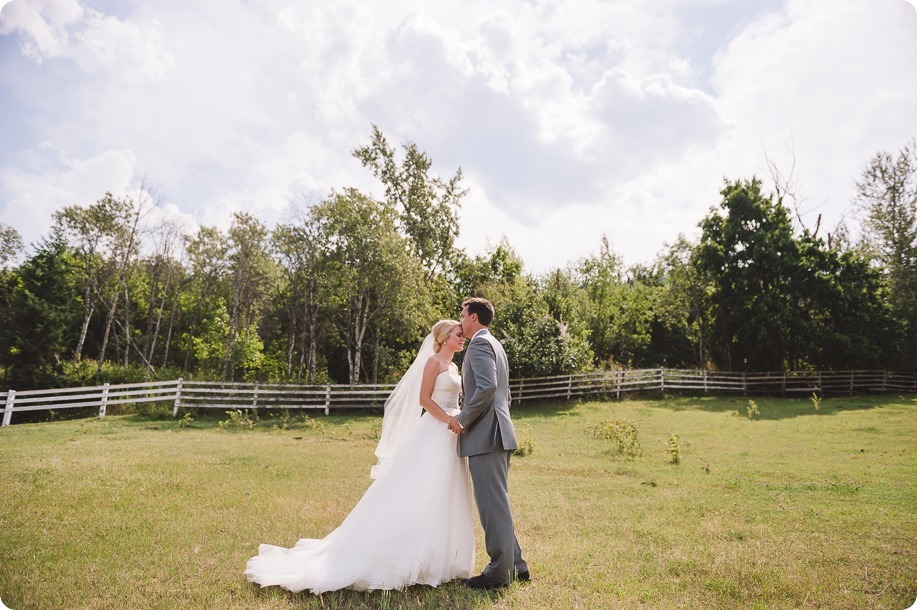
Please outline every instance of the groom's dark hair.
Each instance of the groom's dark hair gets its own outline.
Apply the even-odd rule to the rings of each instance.
[[[485,327],[489,325],[493,319],[495,313],[493,305],[487,299],[475,297],[466,299],[462,304],[462,308],[467,307],[468,314],[477,314],[479,322]]]

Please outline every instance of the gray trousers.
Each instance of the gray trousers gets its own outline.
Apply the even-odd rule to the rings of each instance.
[[[482,574],[500,583],[511,583],[515,578],[515,571],[528,571],[527,564],[522,558],[521,548],[515,535],[508,491],[508,470],[512,451],[503,450],[498,437],[498,449],[490,453],[469,456],[469,468],[473,484],[474,494],[485,536],[485,547],[491,561]]]

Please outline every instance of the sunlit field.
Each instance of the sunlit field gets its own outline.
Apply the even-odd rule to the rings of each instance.
[[[498,593],[472,592],[458,583],[388,592],[334,592],[320,597],[252,586],[243,575],[245,563],[261,542],[290,546],[300,537],[322,537],[336,527],[368,487],[380,413],[262,419],[252,428],[218,426],[227,416],[200,416],[189,424],[134,415],[10,426],[0,432],[0,598],[12,610],[62,608],[781,608],[909,608],[917,595],[917,397],[887,396],[824,399],[817,410],[809,399],[754,398],[759,416],[749,417],[749,398],[688,397],[514,407],[517,432],[533,451],[513,460],[509,477],[517,530],[534,579]],[[618,452],[613,441],[593,433],[601,423],[616,419],[634,423],[639,444],[633,456]],[[487,563],[479,531],[477,568]]]

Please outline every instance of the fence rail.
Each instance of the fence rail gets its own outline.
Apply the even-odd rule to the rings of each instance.
[[[510,386],[514,402],[537,399],[556,398],[575,398],[593,395],[613,395],[618,398],[623,392],[647,390],[679,390],[709,392],[730,392],[791,395],[795,393],[844,394],[886,392],[917,392],[917,375],[912,374],[882,371],[801,371],[774,373],[740,373],[674,369],[645,369],[594,373],[588,374],[512,380]]]
[[[33,411],[84,408],[98,409],[99,417],[104,417],[108,406],[154,402],[171,404],[175,417],[181,408],[190,409],[322,409],[326,415],[333,409],[381,407],[394,386],[390,384],[358,385],[313,385],[206,382],[177,379],[170,381],[95,386],[89,387],[0,392],[0,404],[3,408],[2,426],[10,425],[13,413]],[[772,373],[741,373],[659,368],[600,372],[533,378],[516,378],[509,381],[513,404],[535,400],[558,399],[568,400],[592,396],[608,396],[618,398],[629,392],[655,390],[668,391],[729,392],[791,395],[795,393],[843,394],[887,392],[917,393],[917,374],[870,370],[848,371],[800,371]]]

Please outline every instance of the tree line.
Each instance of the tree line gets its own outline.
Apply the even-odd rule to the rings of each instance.
[[[605,237],[595,252],[544,273],[530,273],[506,238],[474,256],[455,246],[464,187],[461,169],[446,178],[432,172],[432,159],[412,141],[394,147],[375,126],[369,143],[351,152],[385,187],[379,199],[352,188],[335,189],[319,202],[294,205],[289,219],[270,229],[253,214],[236,212],[227,231],[204,226],[190,233],[175,223],[150,223],[157,202],[143,185],[137,198],[106,195],[91,205],[69,205],[54,213],[51,231],[18,263],[23,242],[14,228],[0,224],[0,378],[14,389],[175,378],[350,383],[391,381],[404,371],[426,330],[439,318],[454,317],[464,296],[485,296],[499,312],[491,330],[505,343],[514,376],[540,376],[606,368],[660,366],[736,370],[915,368],[917,340],[917,147],[912,141],[895,154],[879,152],[866,162],[852,206],[862,219],[863,237],[853,242],[843,224],[824,234],[801,223],[790,183],[773,170],[770,193],[759,178],[725,180],[720,199],[700,222],[701,237],[667,244],[652,263],[627,266]]]

